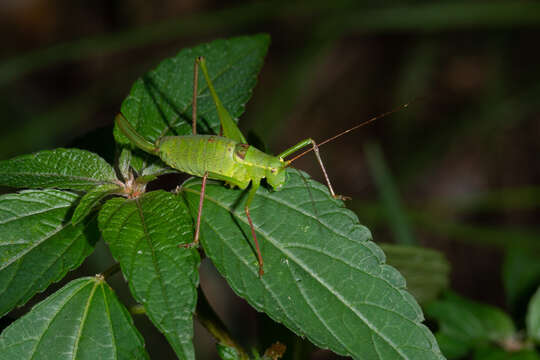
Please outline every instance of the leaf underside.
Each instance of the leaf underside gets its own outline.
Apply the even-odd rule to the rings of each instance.
[[[50,284],[59,280],[70,270],[77,268],[93,250],[93,246],[99,237],[95,221],[80,222],[76,227],[70,223],[71,212],[79,197],[78,195],[64,191],[48,189],[46,190],[28,190],[15,194],[7,194],[0,196],[0,258],[0,314],[4,314],[19,305],[23,304],[38,292],[42,291]]]
[[[135,299],[144,306],[147,315],[158,329],[163,332],[180,359],[194,359],[192,314],[194,313],[197,300],[199,254],[196,250],[178,247],[182,243],[190,243],[193,239],[193,222],[182,197],[163,191],[148,192],[139,198],[131,200],[116,198],[107,201],[99,213],[99,226],[114,258],[119,262]]]
[[[67,359],[89,360],[100,359],[148,359],[142,338],[135,328],[128,312],[118,300],[110,288],[101,278],[81,278],[73,281],[34,307],[31,311],[4,330],[0,337],[0,359],[10,360],[17,359]]]
[[[227,189],[220,183],[208,182],[206,192],[201,229],[203,249],[238,295],[245,298],[259,311],[263,311],[301,336],[306,336],[317,345],[359,359],[443,359],[432,333],[420,322],[424,319],[421,310],[412,296],[406,291],[403,277],[392,267],[384,264],[385,258],[379,247],[372,242],[369,230],[360,224],[355,214],[343,207],[343,203],[332,198],[325,187],[295,170],[287,169],[288,180],[283,189],[277,192],[260,187],[250,210],[263,255],[265,274],[259,279],[251,232],[243,208],[246,192]],[[181,187],[193,213],[197,214],[200,186],[199,180],[190,180]]]

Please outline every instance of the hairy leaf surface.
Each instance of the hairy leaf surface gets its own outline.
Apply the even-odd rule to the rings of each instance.
[[[148,359],[141,336],[135,328],[128,312],[118,300],[108,285],[99,277],[76,279],[34,307],[31,311],[4,330],[0,337],[0,359],[10,360],[17,359],[55,359],[62,360],[127,359]]]
[[[45,190],[29,190],[14,194],[7,194],[0,196],[0,262],[0,314],[4,314],[16,306],[23,304],[38,292],[43,291],[48,285],[61,279],[70,270],[77,268],[81,263],[93,250],[93,246],[99,237],[95,221],[83,222],[74,227],[69,219],[79,196],[69,192],[51,189]]]
[[[116,176],[113,168],[103,159],[96,154],[85,150],[57,148],[59,149],[42,151],[32,154],[19,156],[5,161],[0,161],[0,185],[21,188],[54,188],[80,190],[88,190],[98,185],[115,182]]]
[[[120,264],[135,299],[143,305],[149,317],[159,330],[163,332],[180,359],[194,359],[192,314],[194,313],[197,297],[199,255],[195,249],[179,248],[178,244],[191,242],[193,238],[193,222],[182,197],[163,191],[154,191],[132,200],[116,198],[107,201],[99,212],[99,225],[105,240],[108,244],[113,255]]]
[[[251,214],[261,247],[265,274],[259,279],[251,232],[243,209],[246,192],[226,189],[221,183],[210,182],[207,187],[202,220],[202,243],[206,253],[237,294],[247,299],[252,306],[285,325],[298,334],[306,336],[317,345],[357,359],[442,359],[434,337],[422,323],[422,312],[415,300],[405,289],[405,280],[394,268],[385,264],[385,256],[379,247],[372,242],[369,230],[358,223],[356,215],[344,207],[342,202],[331,198],[326,187],[289,168],[287,183],[281,191],[270,191],[261,186],[251,206]],[[200,185],[199,180],[189,180],[182,188],[194,215],[197,213]]]

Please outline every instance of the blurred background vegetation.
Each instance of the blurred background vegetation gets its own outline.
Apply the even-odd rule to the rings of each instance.
[[[451,265],[451,288],[466,297],[506,309],[522,328],[526,303],[540,283],[540,120],[540,3],[533,1],[351,1],[347,0],[282,2],[272,1],[163,0],[158,3],[139,0],[1,0],[0,5],[0,32],[3,38],[0,53],[0,105],[2,112],[0,139],[0,159],[43,149],[74,146],[90,149],[113,161],[112,121],[135,79],[184,47],[222,37],[263,32],[271,33],[272,43],[257,86],[241,120],[241,128],[258,135],[274,154],[308,136],[320,141],[363,120],[420,97],[408,109],[325,145],[321,150],[337,192],[354,198],[347,204],[372,231],[375,241],[415,244],[442,251]],[[201,283],[211,302],[234,333],[246,344],[258,343],[263,349],[275,340],[286,341],[284,331],[236,297],[206,260],[201,267]],[[152,333],[152,325],[142,317],[136,321],[145,334],[150,353],[155,358],[174,358],[163,337]],[[72,277],[103,271],[111,261],[102,243],[93,256]],[[213,358],[213,346],[204,329],[197,327],[199,358]],[[295,164],[322,182],[322,176],[314,158],[307,156]],[[288,353],[299,359],[307,358],[309,346],[297,338]],[[338,358],[325,351],[317,351],[312,359]],[[121,287],[124,281],[118,275],[111,280]],[[119,294],[131,306],[127,290]]]

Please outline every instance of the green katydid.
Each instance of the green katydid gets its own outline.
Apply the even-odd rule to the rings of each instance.
[[[230,185],[245,189],[251,185],[244,208],[251,230],[259,266],[259,275],[263,275],[263,260],[249,210],[252,201],[263,177],[274,190],[278,190],[287,182],[285,170],[292,162],[311,151],[315,153],[331,195],[335,198],[345,199],[335,194],[319,153],[319,146],[331,141],[338,137],[408,106],[408,104],[403,105],[398,108],[367,120],[318,144],[311,138],[306,139],[287,149],[276,156],[267,154],[247,144],[246,140],[228,112],[221,102],[210,79],[204,58],[198,57],[195,62],[193,98],[193,135],[177,136],[165,136],[152,143],[147,140],[139,134],[135,130],[122,114],[118,114],[115,120],[119,128],[129,139],[136,146],[148,153],[159,156],[165,163],[173,168],[192,175],[202,177],[201,190],[194,239],[192,243],[182,246],[192,246],[198,244],[206,182],[208,178],[224,181]],[[196,135],[196,124],[198,70],[200,66],[216,107],[222,128],[223,136],[211,135]],[[289,160],[285,160],[286,157],[306,147],[311,148]]]

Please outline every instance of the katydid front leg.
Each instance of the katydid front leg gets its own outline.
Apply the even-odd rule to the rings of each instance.
[[[279,154],[278,156],[281,160],[288,156],[297,151],[306,147],[311,146],[323,173],[326,182],[330,192],[333,198],[344,200],[352,199],[346,196],[340,195],[336,195],[331,184],[330,180],[323,163],[319,152],[319,148],[314,140],[309,138],[302,141]],[[287,165],[293,161],[291,159],[290,161],[286,161]]]

